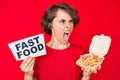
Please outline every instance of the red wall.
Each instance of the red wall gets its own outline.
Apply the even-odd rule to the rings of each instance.
[[[66,1],[77,9],[81,18],[81,22],[79,24],[74,30],[71,36],[70,41],[74,42],[76,44],[81,45],[87,49],[89,48],[89,45],[91,41],[92,36],[98,34],[104,34],[112,37],[112,43],[110,49],[108,53],[105,57],[105,59],[102,65],[102,69],[96,74],[92,74],[91,80],[120,80],[119,74],[120,70],[119,58],[120,56],[118,49],[119,51],[120,40],[119,36],[120,34],[120,30],[118,30],[118,27],[120,27],[120,1],[118,0],[70,0],[72,1],[66,0]],[[10,50],[7,45],[8,43],[21,39],[34,35],[38,34],[43,32],[40,26],[40,19],[43,13],[48,7],[49,6],[54,3],[60,2],[60,0],[0,0],[0,80],[23,80],[23,74],[20,69],[19,67],[21,63],[21,61],[16,61]],[[49,40],[49,36],[45,35],[45,41]]]

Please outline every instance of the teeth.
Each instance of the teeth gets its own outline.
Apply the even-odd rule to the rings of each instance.
[[[70,33],[65,33],[65,35],[68,35]]]
[[[70,33],[64,33],[64,38],[67,39],[69,34]]]
[[[65,31],[64,34],[64,39],[67,40],[68,40],[70,32],[69,34],[69,31]]]
[[[70,34],[68,33],[64,33],[65,36],[68,36]]]

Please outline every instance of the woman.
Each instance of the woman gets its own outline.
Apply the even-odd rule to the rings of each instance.
[[[65,3],[59,3],[59,4],[51,6],[45,13],[42,18],[42,20],[41,24],[44,30],[47,34],[51,34],[51,40],[46,43],[46,49],[47,53],[45,56],[41,56],[36,58],[30,57],[24,60],[21,65],[21,70],[25,72],[24,80],[80,80],[81,75],[81,68],[75,64],[77,59],[79,58],[81,54],[85,53],[85,50],[73,44],[68,41],[70,35],[74,27],[78,24],[79,20],[79,18],[76,10],[75,10],[67,4]],[[86,70],[83,66],[82,68],[83,72],[84,72],[82,80],[89,80],[90,76],[90,74],[94,71]],[[97,70],[96,68],[95,71]]]

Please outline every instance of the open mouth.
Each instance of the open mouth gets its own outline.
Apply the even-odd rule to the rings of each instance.
[[[64,35],[64,39],[67,40],[68,40],[69,36],[69,32],[65,32]]]

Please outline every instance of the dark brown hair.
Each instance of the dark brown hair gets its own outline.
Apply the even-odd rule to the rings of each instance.
[[[44,14],[42,18],[41,25],[42,26],[44,31],[48,34],[52,34],[51,27],[49,26],[50,22],[51,24],[52,22],[55,17],[58,10],[59,9],[65,10],[72,18],[74,25],[74,27],[77,25],[80,19],[76,10],[71,7],[66,3],[60,3],[56,5],[53,5],[50,7],[48,9]]]

